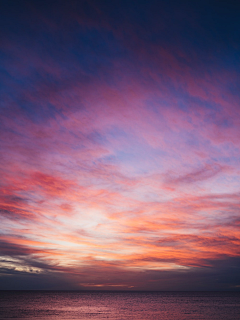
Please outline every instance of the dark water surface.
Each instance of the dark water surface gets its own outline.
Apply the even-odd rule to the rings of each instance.
[[[0,319],[44,319],[48,320],[63,319],[158,319],[166,320],[173,319],[214,319],[218,320],[223,319],[240,319],[240,293],[235,292],[70,292],[48,291],[0,291]]]

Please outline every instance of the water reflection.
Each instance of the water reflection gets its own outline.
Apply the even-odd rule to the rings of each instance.
[[[161,320],[169,319],[218,319],[238,319],[240,312],[240,293],[222,292],[224,293],[194,292],[48,292],[42,292],[38,291],[30,292],[26,291],[22,292],[2,291],[0,294],[0,315],[1,319],[17,318],[20,319],[47,319],[51,320],[60,319],[163,319]]]

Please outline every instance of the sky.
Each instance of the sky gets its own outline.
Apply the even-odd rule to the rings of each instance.
[[[240,5],[238,1],[184,1],[138,0],[28,1],[0,0],[0,7],[0,193],[0,289],[97,290],[240,290],[240,58]]]

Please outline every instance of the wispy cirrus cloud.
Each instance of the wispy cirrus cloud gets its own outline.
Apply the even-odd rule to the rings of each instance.
[[[183,185],[193,184],[213,178],[217,175],[220,174],[228,169],[227,166],[222,166],[217,163],[213,164],[207,164],[202,167],[203,168],[198,168],[192,171],[185,174],[181,174],[177,175],[166,174],[164,181],[164,185],[165,187],[169,187],[170,190],[172,185],[173,189],[175,187]]]

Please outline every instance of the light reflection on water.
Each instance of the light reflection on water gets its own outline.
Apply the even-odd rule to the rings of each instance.
[[[107,319],[111,320],[128,319],[160,319],[162,320],[177,319],[181,320],[186,319],[214,319],[218,320],[223,319],[240,319],[240,293],[228,292],[67,292],[45,291],[0,291],[0,319],[44,319],[48,320],[65,319]]]

